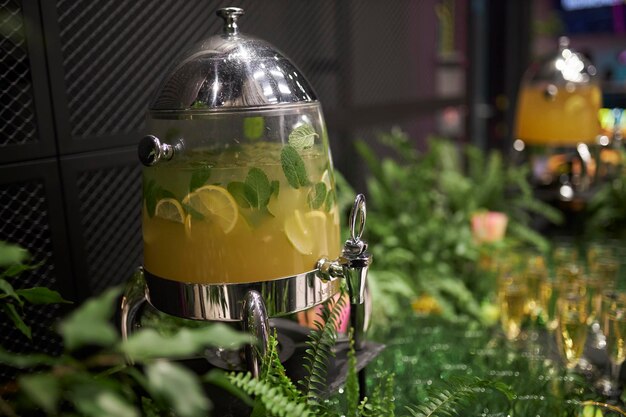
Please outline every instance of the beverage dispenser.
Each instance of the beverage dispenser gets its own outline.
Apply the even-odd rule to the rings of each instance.
[[[266,346],[269,331],[268,318],[308,309],[336,295],[343,280],[347,281],[357,339],[361,339],[365,282],[371,258],[362,236],[366,212],[363,195],[357,196],[349,218],[350,238],[342,245],[340,238],[341,217],[337,205],[333,167],[321,105],[310,85],[299,70],[287,57],[265,41],[240,33],[238,25],[243,9],[228,7],[217,12],[224,21],[223,32],[201,42],[185,53],[164,78],[148,110],[147,135],[139,141],[138,155],[143,166],[143,202],[142,213],[144,264],[128,285],[122,304],[122,331],[125,336],[132,330],[142,305],[147,302],[161,312],[186,319],[229,322],[236,321],[261,341],[261,349],[246,348],[246,362],[253,373],[258,372],[260,356]]]
[[[524,76],[519,91],[517,107],[515,139],[513,146],[518,158],[530,162],[533,179],[538,188],[546,190],[563,201],[571,201],[577,195],[583,195],[591,186],[597,171],[597,145],[600,132],[599,113],[602,97],[596,73],[596,69],[584,55],[572,49],[567,38],[563,37],[559,39],[558,51],[542,61],[531,65]]]

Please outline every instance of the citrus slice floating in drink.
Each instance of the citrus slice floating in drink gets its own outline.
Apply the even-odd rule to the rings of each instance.
[[[176,200],[172,198],[165,198],[158,201],[155,210],[155,216],[171,221],[180,223],[184,223],[185,215],[184,211],[180,203]]]
[[[305,223],[313,237],[313,241],[317,244],[318,255],[323,256],[330,256],[327,243],[327,224],[328,218],[325,212],[318,210],[307,212],[304,216]]]
[[[314,243],[314,239],[315,237],[309,227],[303,215],[300,210],[295,210],[293,215],[287,218],[284,223],[285,233],[289,241],[297,251],[303,254],[312,254]]]
[[[189,207],[198,214],[202,215],[206,219],[214,220],[225,234],[232,231],[237,222],[238,216],[238,211],[237,204],[234,199],[226,189],[222,187],[211,185],[207,185],[199,188],[186,196],[183,200],[183,204]]]

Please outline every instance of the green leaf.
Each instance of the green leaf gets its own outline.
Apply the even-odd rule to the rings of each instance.
[[[146,209],[150,218],[154,216],[157,202],[157,198],[156,191],[157,186],[155,181],[151,179],[147,181],[144,176],[143,189],[143,194],[145,199]]]
[[[19,377],[18,381],[21,388],[31,400],[48,414],[52,414],[56,412],[61,392],[60,381],[58,377],[45,373],[40,374],[24,375]]]
[[[116,301],[121,291],[121,288],[113,288],[106,291],[96,298],[90,299],[64,319],[62,321],[59,327],[66,348],[72,350],[87,345],[110,346],[114,344],[119,338],[118,332],[110,321],[112,315],[117,308]]]
[[[266,207],[269,201],[271,194],[271,186],[267,176],[261,169],[255,167],[250,169],[246,178],[246,186],[245,191],[249,193],[248,198],[251,202],[253,207],[258,209]]]
[[[265,128],[265,119],[259,116],[257,117],[247,117],[244,119],[243,126],[244,137],[249,140],[254,140],[259,139],[263,135]]]
[[[309,205],[312,209],[319,209],[324,203],[326,199],[326,192],[327,194],[326,185],[324,182],[318,182],[312,187],[307,196],[307,200]]]
[[[149,390],[154,397],[164,399],[173,409],[176,414],[180,417],[205,417],[211,408],[211,404],[203,392],[198,377],[190,371],[179,365],[166,361],[160,360],[146,366],[145,373],[148,379]]]
[[[0,277],[8,278],[17,276],[23,272],[30,270],[34,270],[42,265],[42,262],[34,265],[20,264],[15,264],[8,267],[5,271],[0,274]]]
[[[223,370],[219,369],[213,369],[207,374],[203,377],[203,381],[219,387],[236,397],[243,401],[246,405],[250,406],[254,406],[254,401],[243,391],[239,388],[234,385],[230,380],[228,376]]]
[[[0,278],[0,291],[7,295],[8,296],[14,299],[21,305],[23,305],[23,302],[12,286],[9,282],[5,280]]]
[[[70,301],[66,300],[56,291],[50,289],[46,287],[32,287],[34,288],[20,289],[16,290],[16,293],[27,301],[32,304],[44,304],[67,303],[73,303]]]
[[[228,184],[227,187],[228,192],[230,193],[241,208],[249,208],[253,205],[248,196],[253,193],[250,190],[246,191],[247,186],[244,182],[234,181]]]
[[[30,339],[32,339],[32,335],[30,327],[25,323],[18,312],[16,308],[13,304],[6,303],[1,306],[3,310],[13,322],[17,329],[21,331],[24,335]]]
[[[173,193],[160,187],[153,179],[147,180],[144,179],[143,194],[145,199],[146,207],[149,217],[153,217],[155,213],[157,203],[160,199],[165,198],[176,198]]]
[[[43,354],[20,354],[9,352],[1,348],[0,349],[0,363],[9,366],[20,369],[30,368],[42,365],[52,365],[58,362],[60,359]]]
[[[194,169],[190,180],[189,191],[193,191],[202,186],[207,182],[211,175],[211,167],[207,165],[208,166],[202,166]]]
[[[12,244],[4,241],[0,241],[0,268],[9,266],[15,264],[19,264],[23,262],[29,258],[29,254],[27,250],[17,245]]]
[[[336,198],[335,197],[335,192],[334,192],[331,190],[328,191],[325,202],[325,209],[326,211],[330,211],[335,203]]]
[[[313,127],[309,124],[304,124],[295,128],[289,135],[288,143],[297,150],[307,149],[313,146],[315,137],[319,136],[315,131]]]
[[[197,220],[201,220],[205,219],[203,214],[199,212],[190,205],[185,203],[181,203],[181,205],[185,210],[193,219]]]
[[[144,329],[133,334],[118,347],[121,351],[137,361],[166,357],[171,358],[185,357],[196,353],[209,346],[227,348],[237,348],[247,343],[253,342],[249,335],[234,330],[224,324],[217,323],[193,329],[183,328],[173,335],[163,335],[152,329]]]
[[[273,196],[276,198],[278,198],[280,189],[280,184],[278,180],[273,180],[271,183],[271,196]]]
[[[281,154],[281,163],[284,174],[290,186],[296,189],[309,184],[308,176],[304,162],[295,148],[289,145],[283,147]]]
[[[91,417],[139,417],[139,413],[131,402],[114,389],[112,385],[99,380],[82,380],[74,384],[69,394],[76,407],[77,411],[86,416]]]

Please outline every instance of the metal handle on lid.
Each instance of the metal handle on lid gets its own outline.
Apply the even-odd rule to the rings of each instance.
[[[238,18],[245,13],[243,9],[236,7],[225,7],[217,10],[216,14],[223,19],[225,23],[224,30],[225,34],[233,35],[238,33],[239,31],[237,23]]]

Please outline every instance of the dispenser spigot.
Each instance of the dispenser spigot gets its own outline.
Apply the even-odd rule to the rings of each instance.
[[[358,194],[356,198],[349,217],[350,237],[345,243],[341,255],[335,260],[331,260],[323,258],[317,262],[317,266],[323,278],[329,279],[336,278],[342,278],[346,279],[351,304],[363,304],[365,301],[365,290],[367,277],[369,266],[372,261],[372,257],[371,253],[367,252],[367,243],[361,239],[363,233],[366,217],[366,209],[365,198],[362,194]]]

